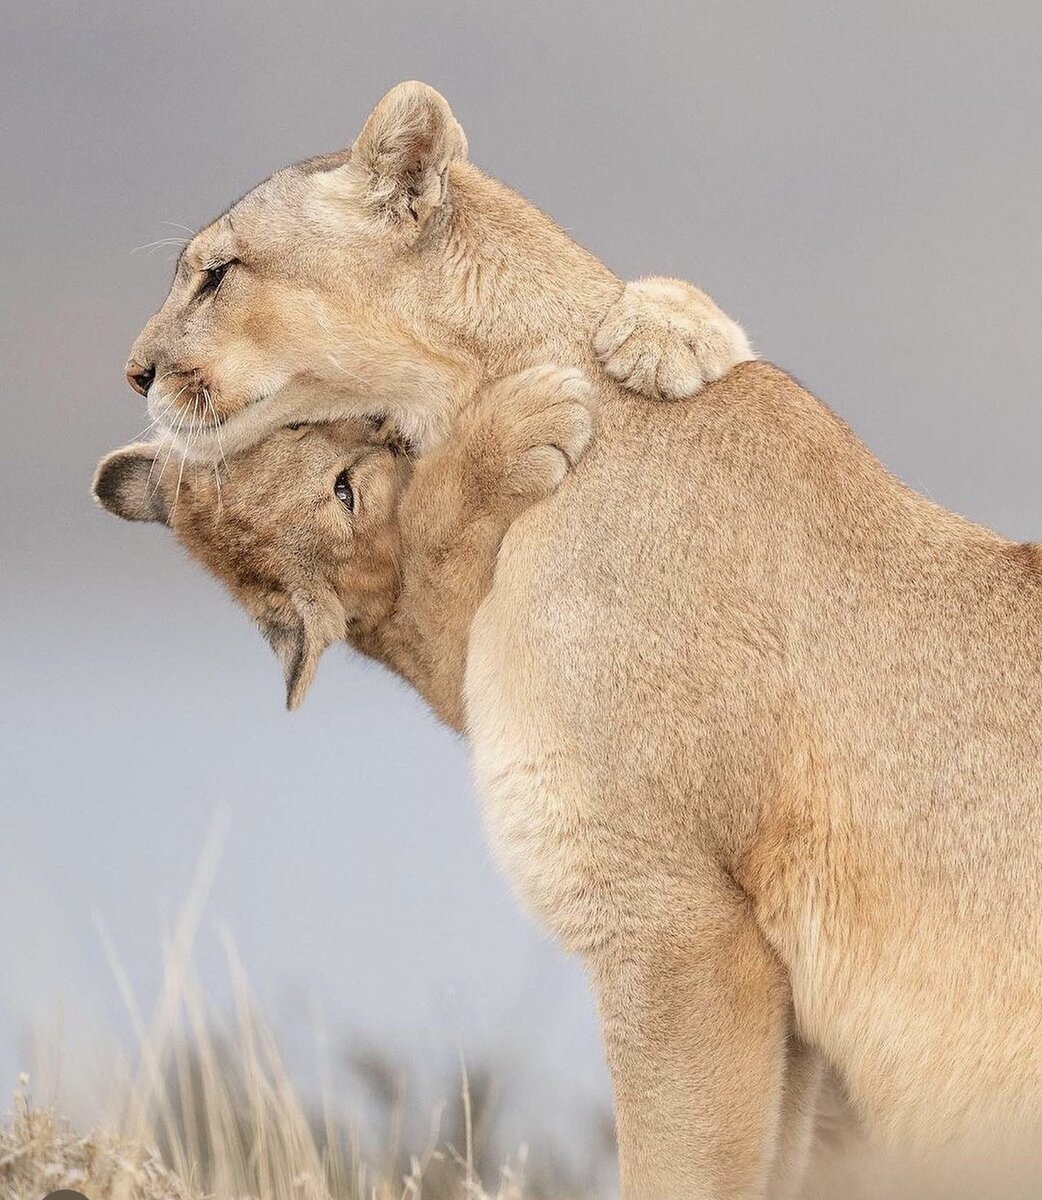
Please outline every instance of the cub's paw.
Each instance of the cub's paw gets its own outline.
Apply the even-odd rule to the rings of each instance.
[[[534,501],[552,493],[583,455],[592,438],[595,426],[596,392],[587,376],[579,369],[544,365],[507,377],[487,387],[478,399],[485,435],[492,444],[484,462],[496,464],[499,477],[496,485],[508,493]]]
[[[627,388],[652,399],[677,400],[688,398],[741,362],[756,358],[743,330],[704,293],[683,281],[661,277],[652,277],[629,283],[594,335],[594,349],[607,373]]]

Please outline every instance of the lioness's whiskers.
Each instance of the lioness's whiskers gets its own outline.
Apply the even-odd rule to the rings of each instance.
[[[164,246],[173,245],[184,246],[189,239],[168,237],[134,247],[130,252],[132,254],[145,250],[153,252],[158,249]]]
[[[215,462],[213,466],[217,496],[217,507],[214,522],[215,525],[219,523],[221,519],[223,508],[223,499],[218,466]]]
[[[225,470],[229,470],[227,461],[223,447],[223,440],[221,435],[219,418],[209,390],[203,386],[202,393],[209,411],[212,415],[214,423],[214,429],[217,439],[221,457]],[[220,478],[220,466],[215,462],[213,466],[217,495],[217,510],[214,523],[219,523],[223,510],[223,499]]]
[[[196,411],[198,407],[198,394],[192,400],[193,413],[183,450],[175,492],[175,499],[171,514],[171,518],[176,514],[185,465],[196,423]]]
[[[327,357],[337,371],[354,381],[364,385],[366,381],[364,377],[344,366],[333,352],[327,351]],[[332,324],[324,314],[319,313],[317,317],[319,323],[325,332],[332,334],[333,330]]]
[[[167,453],[157,479],[155,489],[151,494],[152,498],[157,494],[175,445],[182,424],[188,411],[183,409],[179,417],[177,424],[171,434]],[[158,453],[150,468],[146,481],[146,495],[148,495],[148,489],[158,457]]]
[[[210,394],[207,388],[203,387],[203,394],[213,417],[214,425],[214,430],[217,439],[222,462],[226,471],[231,475],[223,447],[223,441],[220,426],[220,421]]]
[[[327,352],[327,358],[338,372],[353,381],[364,385],[366,381],[363,376],[351,370],[343,365],[332,352]]]
[[[157,415],[135,436],[134,441],[141,441],[161,424],[170,411],[181,392],[180,391],[173,397],[164,403]],[[157,376],[152,385],[154,388],[174,372],[167,371]]]
[[[167,402],[157,416],[136,435],[133,440],[138,441],[145,439],[162,421],[169,412],[173,402]]]
[[[136,440],[144,437],[154,429],[162,424],[168,416],[176,401],[188,385],[186,384],[167,402],[159,413],[147,427],[138,435]],[[151,470],[149,476],[149,481],[151,478]]]

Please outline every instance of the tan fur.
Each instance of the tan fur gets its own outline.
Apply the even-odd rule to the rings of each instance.
[[[444,437],[452,418],[480,383],[555,357],[531,355],[539,318],[561,330],[569,361],[576,358],[579,303],[605,313],[622,286],[602,267],[585,283],[589,296],[540,296],[539,274],[572,270],[578,285],[592,259],[567,239],[546,247],[540,234],[547,220],[465,163],[466,140],[441,96],[420,84],[404,84],[378,104],[351,150],[284,169],[273,175],[190,241],[180,258],[170,294],[133,344],[131,358],[157,372],[148,399],[150,414],[181,449],[209,462],[232,455],[286,424],[376,413],[390,416],[407,439],[425,449]],[[639,300],[645,323],[634,329],[632,306],[620,307],[602,332],[608,369],[625,382],[628,371],[659,368],[663,395],[688,394],[752,354],[743,331],[704,294],[676,281],[650,280]],[[501,361],[492,364],[482,356],[482,330],[499,306],[519,315]],[[476,216],[494,219],[493,240],[475,258],[467,221]],[[511,279],[511,260],[529,252],[529,281]],[[230,265],[216,288],[208,289],[206,267]],[[589,360],[591,326],[582,328],[582,361]],[[426,262],[433,251],[441,261],[434,278],[427,278]],[[457,203],[469,191],[473,205]]]
[[[651,277],[630,283],[597,330],[593,345],[607,374],[627,387],[651,399],[678,400],[693,397],[704,385],[721,378],[738,363],[756,358],[743,330],[702,291],[681,280]]]
[[[802,1147],[800,1095],[815,1084],[797,1049],[806,1045],[832,1062],[859,1114],[880,1131],[932,1146],[971,1133],[986,1139],[997,1126],[1036,1128],[1042,1111],[1042,581],[1036,548],[1025,551],[905,490],[816,399],[767,363],[745,362],[685,406],[642,404],[603,381],[600,436],[559,492],[520,516],[505,534],[492,589],[472,626],[466,683],[468,726],[490,839],[521,896],[566,946],[584,955],[599,996],[617,1101],[623,1192],[632,1198],[759,1197],[789,1185]],[[284,171],[231,211],[230,222],[279,280],[268,293],[264,354],[212,327],[209,351],[231,364],[215,377],[226,436],[245,446],[278,422],[385,408],[428,447],[442,437],[475,382],[546,361],[594,367],[593,336],[622,285],[542,214],[458,157],[445,164],[451,115],[410,84],[368,131],[392,143],[412,106],[442,114],[436,154],[404,153],[411,166],[390,187],[359,152],[316,171]],[[258,400],[264,364],[281,390]]]
[[[173,471],[162,467],[172,449],[168,443],[135,444],[113,452],[100,462],[93,489],[102,506],[124,519],[164,522],[193,557],[222,581],[262,629],[284,665],[289,709],[302,702],[323,650],[340,640],[393,668],[415,686],[441,718],[458,730],[463,727],[463,679],[470,622],[491,585],[496,556],[506,527],[523,511],[554,491],[584,452],[594,430],[593,391],[582,371],[541,366],[485,387],[458,417],[452,441],[412,463],[390,430],[359,418],[281,430],[218,470],[190,461]],[[351,490],[350,510],[335,494],[337,480],[346,471]]]

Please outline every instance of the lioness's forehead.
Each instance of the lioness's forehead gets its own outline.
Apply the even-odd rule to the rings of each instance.
[[[199,270],[222,260],[232,253],[234,236],[234,232],[229,219],[229,212],[222,214],[194,236],[183,248],[177,260],[178,274],[185,270]]]
[[[248,246],[265,245],[300,235],[313,191],[312,175],[333,168],[349,158],[350,151],[311,159],[282,169],[258,184],[196,234],[184,249],[178,261],[178,269],[198,270],[241,252]]]

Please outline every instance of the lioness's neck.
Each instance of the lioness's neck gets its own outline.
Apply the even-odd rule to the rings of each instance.
[[[446,337],[478,359],[490,379],[547,361],[584,366],[593,366],[592,339],[594,331],[623,287],[618,278],[547,216],[499,181],[489,178],[468,163],[454,164],[451,173],[452,209],[447,221],[444,272],[441,278],[418,276],[415,285],[423,291],[426,305]]]

